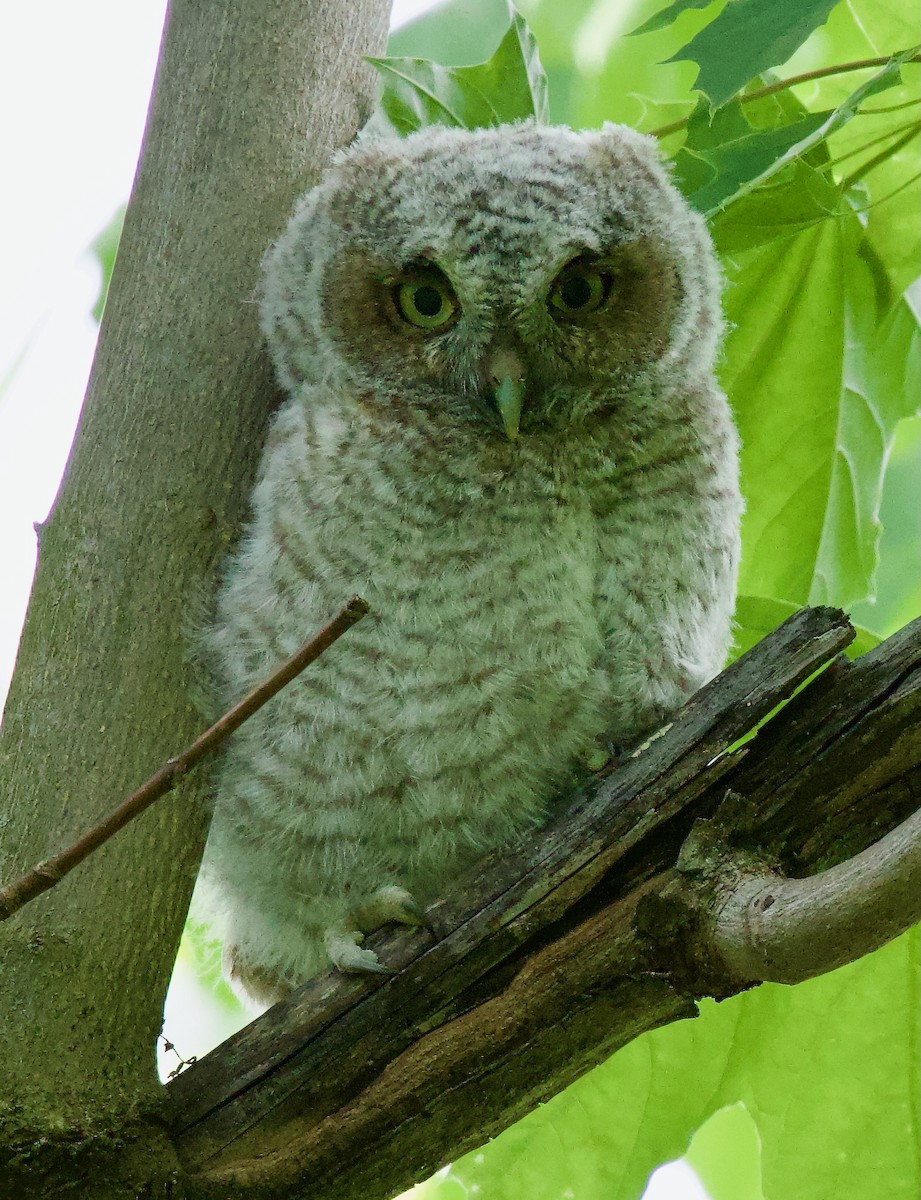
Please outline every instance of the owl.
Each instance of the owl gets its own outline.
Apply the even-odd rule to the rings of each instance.
[[[721,335],[720,274],[705,226],[672,185],[652,139],[615,124],[590,133],[525,123],[472,131],[431,127],[401,139],[362,140],[339,156],[316,187],[301,198],[285,233],[265,257],[261,322],[287,399],[274,417],[252,499],[251,519],[223,580],[207,642],[227,706],[264,678],[354,592],[370,602],[370,614],[236,734],[219,767],[216,806],[200,882],[204,900],[225,941],[225,973],[243,995],[266,1006],[321,969],[385,971],[362,937],[388,920],[415,925],[456,874],[540,826],[551,801],[608,746],[624,747],[651,731],[722,666],[729,645],[739,544],[738,438],[713,372]]]

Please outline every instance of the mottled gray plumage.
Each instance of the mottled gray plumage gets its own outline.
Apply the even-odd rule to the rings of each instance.
[[[220,767],[216,811],[203,869],[203,892],[223,931],[229,976],[250,996],[266,1003],[332,961],[347,969],[375,968],[358,935],[388,919],[412,921],[460,869],[539,824],[555,791],[604,743],[629,744],[651,729],[722,666],[729,642],[738,549],[737,440],[712,370],[721,332],[719,271],[704,224],[670,184],[653,141],[617,125],[590,134],[526,124],[471,132],[431,128],[402,140],[362,142],[343,154],[304,198],[265,264],[262,322],[288,399],[274,419],[253,498],[252,518],[221,589],[208,647],[220,665],[221,697],[230,703],[265,676],[354,592],[370,601],[371,614],[235,736]]]

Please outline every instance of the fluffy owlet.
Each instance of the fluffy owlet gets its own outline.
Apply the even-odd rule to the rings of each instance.
[[[721,668],[728,647],[738,552],[737,438],[713,369],[721,332],[719,272],[705,226],[670,183],[653,141],[619,125],[588,133],[523,124],[471,131],[430,128],[401,140],[366,141],[341,154],[316,188],[305,195],[265,263],[261,319],[287,399],[273,422],[252,501],[252,519],[225,576],[208,642],[228,705],[266,676],[354,592],[368,599],[372,612],[234,737],[220,768],[216,809],[203,869],[203,890],[225,938],[225,969],[240,991],[264,1004],[330,963],[347,970],[382,969],[361,935],[388,920],[416,923],[453,874],[540,824],[554,796],[602,746],[634,743]]]

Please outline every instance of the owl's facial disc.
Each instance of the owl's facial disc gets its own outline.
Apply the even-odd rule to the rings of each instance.
[[[411,263],[390,286],[390,295],[397,314],[402,321],[429,336],[446,332],[461,316],[461,306],[445,274],[432,263],[425,261]],[[512,441],[517,438],[525,396],[525,370],[521,356],[509,346],[501,342],[490,349],[485,359],[488,401],[498,416],[507,439]],[[585,285],[574,277],[570,288]],[[576,305],[580,297],[572,295],[571,302]]]
[[[546,310],[556,323],[571,325],[596,312],[607,304],[612,288],[613,276],[588,253],[573,259],[553,278],[546,296]],[[529,390],[524,352],[504,333],[489,348],[485,357],[485,373],[488,402],[498,415],[506,436],[510,442],[518,437],[523,410],[527,401]]]

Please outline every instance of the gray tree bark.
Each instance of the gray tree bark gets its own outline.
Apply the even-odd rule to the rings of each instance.
[[[72,841],[199,731],[181,633],[241,522],[274,392],[252,301],[261,254],[283,225],[296,195],[310,185],[335,148],[347,143],[372,109],[376,78],[361,56],[385,51],[388,0],[173,0],[169,8],[146,133],[79,430],[52,516],[40,532],[40,562],[0,738],[0,877],[8,879]],[[166,989],[207,827],[204,779],[189,780],[64,881],[0,928],[0,1005],[5,1059],[0,1090],[0,1195],[21,1196],[49,1181],[86,1179],[89,1194],[113,1195],[115,1173],[130,1185],[173,1173],[173,1151],[148,1114],[158,1102],[154,1049]],[[115,1133],[124,1140],[114,1156],[105,1156],[99,1135]],[[30,1147],[27,1171],[17,1155]]]

